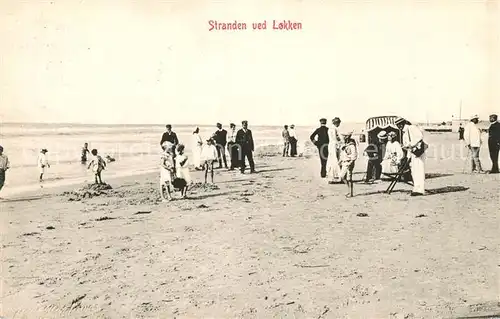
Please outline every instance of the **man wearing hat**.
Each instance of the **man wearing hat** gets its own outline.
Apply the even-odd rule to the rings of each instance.
[[[227,142],[227,132],[226,130],[222,128],[222,124],[221,123],[217,123],[216,125],[217,129],[213,135],[214,140],[216,144],[217,152],[217,160],[219,164],[219,169],[222,168],[222,161],[224,162],[224,166],[226,169],[228,168],[227,163],[225,151],[226,146]]]
[[[235,170],[233,169],[239,167],[239,160],[238,160],[240,156],[239,153],[240,153],[239,148],[237,143],[236,145],[236,137],[237,133],[236,130],[236,126],[234,123],[230,123],[230,131],[228,132],[228,136],[227,140],[228,142],[227,146],[230,159],[230,166],[229,170]]]
[[[395,124],[403,133],[403,148],[408,150],[407,156],[410,160],[411,170],[411,174],[414,186],[410,196],[423,196],[425,193],[425,164],[427,144],[424,143],[423,138],[423,134],[420,129],[403,118],[400,117],[395,120]]]
[[[342,144],[341,134],[339,132],[339,127],[341,123],[340,118],[336,117],[332,121],[332,125],[329,131],[329,152],[327,164],[328,164],[328,174],[330,178],[329,184],[333,184],[336,182],[340,182],[340,167],[339,163],[340,151]]]
[[[284,128],[282,132],[283,144],[284,145],[283,150],[283,157],[287,157],[289,156],[290,142],[290,134],[288,129],[288,125],[284,125]]]
[[[329,154],[328,149],[329,142],[328,127],[326,126],[327,120],[324,118],[320,118],[320,126],[311,134],[310,139],[313,144],[318,148],[320,160],[321,167],[320,172],[320,177],[325,178],[327,173],[326,166]]]
[[[494,174],[499,173],[499,167],[498,163],[500,146],[500,122],[498,122],[498,118],[496,114],[492,114],[489,118],[490,124],[488,131],[488,144],[490,156],[492,163],[492,168],[490,172]]]
[[[246,121],[242,121],[242,127],[237,133],[236,137],[236,141],[241,151],[240,171],[243,175],[246,167],[245,160],[247,158],[250,166],[250,173],[256,173],[255,166],[253,158],[254,144],[252,133],[248,128],[248,121],[244,120]]]
[[[289,131],[290,152],[290,156],[294,158],[297,154],[297,144],[298,140],[297,135],[295,129],[295,125],[293,124],[291,124]]]
[[[466,125],[464,133],[464,139],[467,147],[471,156],[471,172],[483,173],[483,172],[479,156],[480,152],[480,148],[482,144],[481,135],[481,130],[476,126],[479,121],[479,116],[474,114],[471,118],[470,122]]]
[[[380,181],[382,172],[382,162],[384,158],[385,154],[385,150],[387,141],[387,135],[386,131],[382,130],[377,135],[378,140],[374,143],[369,145],[368,146],[365,151],[366,155],[368,156],[367,169],[365,181],[369,183],[376,181]]]

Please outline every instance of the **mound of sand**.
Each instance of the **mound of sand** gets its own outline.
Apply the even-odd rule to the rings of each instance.
[[[110,184],[89,184],[81,188],[74,191],[68,191],[61,194],[64,196],[68,196],[68,201],[81,201],[82,199],[105,195],[112,195],[109,191],[113,189]]]

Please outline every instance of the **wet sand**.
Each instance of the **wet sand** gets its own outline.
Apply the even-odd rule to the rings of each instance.
[[[319,178],[319,160],[315,154],[297,158],[282,158],[269,148],[256,158],[258,175],[242,175],[238,172],[216,171],[216,187],[199,187],[191,192],[189,199],[160,203],[157,187],[157,173],[109,180],[112,190],[88,192],[94,197],[82,197],[82,193],[63,193],[83,186],[52,189],[4,201],[0,204],[2,215],[2,315],[8,318],[333,318],[454,318],[500,314],[498,277],[500,266],[498,198],[500,175],[472,175],[463,173],[463,160],[438,160],[430,158],[427,163],[427,197],[409,197],[410,186],[398,184],[392,195],[382,193],[389,183],[370,185],[355,183],[355,198],[345,199],[345,185],[329,185]],[[360,180],[366,167],[363,160],[358,160],[354,180]],[[196,180],[201,181],[201,172],[192,172]],[[484,157],[485,167],[490,162]]]

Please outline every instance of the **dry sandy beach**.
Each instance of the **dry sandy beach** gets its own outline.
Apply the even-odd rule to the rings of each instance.
[[[464,175],[462,159],[430,157],[427,163],[427,197],[409,198],[410,186],[398,184],[393,195],[382,194],[388,183],[372,185],[355,184],[355,198],[345,199],[345,185],[328,185],[319,178],[319,160],[314,153],[298,158],[281,158],[268,149],[256,158],[258,175],[242,175],[238,172],[216,171],[216,189],[201,187],[192,191],[188,200],[177,200],[166,204],[159,202],[157,174],[153,174],[109,180],[112,189],[90,198],[64,193],[84,186],[49,190],[1,202],[2,268],[2,315],[6,318],[461,318],[500,314],[499,289],[500,252],[498,238],[500,227],[498,211],[499,175]],[[456,144],[456,135],[429,135],[429,143]],[[355,179],[360,180],[366,167],[363,160],[357,160]],[[486,168],[490,165],[484,149],[482,155]],[[196,172],[193,177],[201,181],[201,172]]]

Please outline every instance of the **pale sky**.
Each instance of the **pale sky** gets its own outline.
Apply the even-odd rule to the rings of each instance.
[[[0,121],[106,123],[209,124],[247,119],[254,124],[276,124],[289,123],[315,125],[320,117],[332,118],[339,115],[344,121],[364,122],[370,116],[397,114],[416,122],[450,120],[453,114],[458,116],[461,99],[463,118],[478,112],[484,120],[490,112],[500,112],[500,0],[484,1],[436,0],[430,1],[380,0],[376,1],[304,0],[163,1],[143,0],[0,0]],[[208,31],[208,21],[231,22],[235,20],[248,23],[245,31]],[[303,23],[301,31],[276,31],[271,28],[273,19],[285,19]],[[252,31],[251,22],[268,22],[268,30]]]

